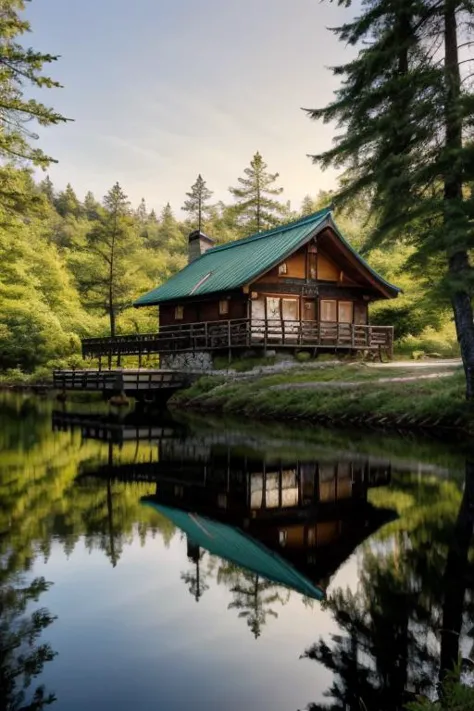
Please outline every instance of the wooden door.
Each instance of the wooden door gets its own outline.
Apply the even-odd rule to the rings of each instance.
[[[304,300],[303,305],[302,319],[306,321],[316,321],[316,304],[315,300],[311,300],[307,299],[308,300]]]
[[[260,298],[251,301],[251,331],[252,339],[263,339],[265,331],[265,303],[264,298]]]
[[[283,330],[283,339],[295,340],[299,331],[299,298],[293,298],[283,297],[281,304],[283,324],[282,322]]]

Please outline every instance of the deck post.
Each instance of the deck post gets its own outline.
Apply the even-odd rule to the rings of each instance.
[[[112,353],[110,349],[109,348],[108,355],[108,370],[111,370],[112,364]]]
[[[99,373],[102,369],[102,355],[103,354],[99,353],[98,360],[98,367]]]

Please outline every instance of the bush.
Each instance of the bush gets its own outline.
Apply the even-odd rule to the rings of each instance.
[[[426,328],[420,335],[416,337],[409,335],[399,341],[396,345],[396,350],[399,354],[415,358],[414,353],[423,352],[426,356],[435,357],[450,358],[459,356],[459,348],[455,332],[454,325],[450,323],[443,327],[440,331],[436,331],[432,328]]]
[[[302,351],[297,353],[295,357],[298,362],[303,363],[310,361],[311,357],[310,353],[306,351]]]

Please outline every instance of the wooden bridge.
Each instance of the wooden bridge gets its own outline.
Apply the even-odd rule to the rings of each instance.
[[[111,337],[84,339],[82,343],[83,357],[107,357],[110,364],[112,356],[138,355],[140,364],[142,355],[155,354],[173,354],[209,351],[230,351],[235,349],[264,348],[282,348],[295,350],[305,348],[319,350],[375,351],[391,357],[393,350],[393,326],[378,326],[299,320],[265,319],[232,319],[216,321],[162,326],[158,333],[126,335]]]
[[[132,369],[94,370],[57,370],[53,372],[53,385],[55,389],[63,391],[78,391],[101,392],[112,395],[122,393],[133,396],[159,396],[164,399],[177,390],[188,386],[193,378],[190,374],[172,370],[152,369]]]

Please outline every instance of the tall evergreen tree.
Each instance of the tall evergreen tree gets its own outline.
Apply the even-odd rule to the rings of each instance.
[[[48,202],[53,206],[55,202],[55,193],[53,184],[48,174],[46,178],[39,183],[39,189],[41,193],[45,195]]]
[[[469,70],[462,76],[461,72],[471,60],[460,55],[463,43],[458,29],[460,25],[471,26],[474,19],[474,1],[466,0],[371,0],[363,5],[362,14],[335,31],[341,41],[359,47],[358,56],[347,64],[334,68],[334,74],[343,80],[334,101],[324,108],[310,111],[311,118],[337,122],[344,129],[332,149],[313,157],[323,167],[332,165],[346,167],[345,183],[337,198],[344,199],[368,190],[372,193],[371,209],[378,217],[378,227],[370,244],[382,244],[402,230],[415,249],[411,262],[425,270],[434,262],[445,265],[434,287],[451,303],[466,376],[466,397],[474,399],[474,328],[471,298],[474,276],[469,257],[473,242],[474,205],[470,188],[474,179],[474,145],[470,136],[474,114],[474,94],[467,81]]]
[[[81,212],[81,205],[70,183],[68,183],[65,190],[60,192],[56,199],[55,204],[57,212],[63,217],[70,215],[75,217],[79,217]]]
[[[85,196],[83,205],[85,217],[90,221],[93,221],[99,219],[100,209],[100,203],[98,203],[91,191],[88,191]]]
[[[17,39],[30,31],[30,24],[21,15],[25,8],[25,0],[2,0],[0,7],[0,101],[2,109],[0,117],[0,155],[7,160],[25,160],[44,167],[50,164],[52,159],[43,153],[40,149],[30,147],[29,142],[38,137],[31,130],[29,123],[34,118],[42,127],[67,121],[65,117],[35,100],[23,98],[24,84],[29,83],[35,89],[60,87],[60,84],[42,74],[43,66],[55,61],[59,57],[35,51],[31,48],[26,49]]]
[[[143,197],[135,213],[138,221],[142,227],[147,223],[148,218],[148,214],[145,200]]]
[[[310,195],[306,195],[303,199],[301,206],[300,214],[304,217],[310,215],[316,211],[315,205],[315,201],[313,199]]]
[[[170,203],[168,202],[163,209],[160,216],[160,222],[156,237],[157,242],[157,246],[165,248],[170,254],[185,254],[187,246],[186,236],[175,217],[172,210]]]
[[[259,232],[276,225],[286,210],[285,206],[273,198],[283,193],[283,188],[274,186],[280,174],[267,172],[267,165],[258,151],[253,157],[249,167],[244,170],[245,176],[238,179],[239,187],[229,188],[236,201],[235,212],[238,223],[249,233]]]
[[[184,203],[182,209],[189,214],[193,223],[194,229],[202,230],[203,224],[206,219],[209,215],[210,206],[208,203],[214,193],[207,188],[206,182],[199,173],[196,182],[191,186],[191,191],[186,193],[187,199]]]
[[[102,214],[87,236],[86,247],[86,262],[83,262],[79,279],[82,289],[87,295],[87,301],[108,315],[111,336],[116,336],[116,316],[130,305],[136,291],[135,256],[139,246],[136,230],[132,220],[129,202],[120,185],[116,183],[104,198]]]

